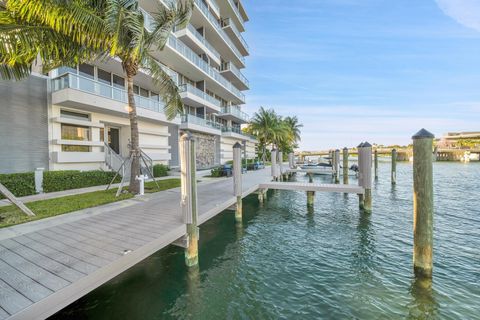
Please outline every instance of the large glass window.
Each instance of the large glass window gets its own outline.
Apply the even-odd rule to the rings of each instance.
[[[82,76],[93,79],[94,77],[94,67],[93,65],[85,64],[80,64],[79,67],[79,72]]]
[[[140,88],[140,96],[145,97],[147,97],[148,99],[149,95],[149,91],[143,88]]]
[[[98,81],[105,84],[111,85],[111,73],[98,68],[97,71],[97,73]]]
[[[125,79],[121,77],[114,74],[113,77],[113,86],[120,89],[125,89]]]
[[[81,120],[89,120],[89,115],[87,114],[79,113],[66,110],[61,110],[60,113],[62,117],[67,118]]]
[[[62,140],[90,141],[91,133],[91,129],[88,127],[66,124],[61,124],[61,132]],[[68,145],[62,145],[62,151],[67,152],[90,152],[91,150],[90,146]]]

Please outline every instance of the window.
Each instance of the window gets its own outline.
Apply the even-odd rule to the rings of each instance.
[[[113,77],[113,86],[120,89],[125,89],[125,79],[121,77],[114,74]]]
[[[87,122],[90,118],[88,114],[79,113],[65,110],[62,110],[60,111],[61,117],[72,119],[83,120],[87,120]]]
[[[98,69],[97,71],[98,81],[105,84],[111,85],[111,73],[108,72],[101,69]]]
[[[80,75],[84,76],[85,77],[93,79],[94,77],[94,66],[87,64],[83,64],[79,65],[79,71]]]
[[[151,96],[150,94],[151,99],[155,101],[159,101],[159,94],[157,93],[151,92]]]
[[[61,136],[62,140],[90,141],[91,131],[89,127],[74,125],[66,124],[61,124]],[[90,146],[68,145],[62,145],[62,152],[90,152],[91,150]]]
[[[140,88],[140,96],[148,98],[149,96],[149,91],[143,88]]]
[[[135,85],[133,85],[133,90],[134,94],[138,95],[139,93],[139,86]]]

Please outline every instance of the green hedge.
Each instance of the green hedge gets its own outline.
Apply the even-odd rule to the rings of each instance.
[[[52,192],[59,191],[82,188],[109,184],[115,175],[115,172],[95,171],[46,171],[44,174],[43,186],[44,192]],[[121,177],[118,175],[115,181],[117,183],[121,181]]]
[[[222,175],[222,171],[221,167],[217,167],[212,169],[211,170],[211,177],[221,177]]]
[[[157,164],[153,166],[153,173],[154,177],[163,177],[168,176],[168,171],[171,169],[167,166],[162,164]]]
[[[32,171],[27,173],[4,174],[0,174],[0,182],[16,196],[19,197],[35,194],[35,189],[34,174]],[[0,199],[5,198],[0,193]]]

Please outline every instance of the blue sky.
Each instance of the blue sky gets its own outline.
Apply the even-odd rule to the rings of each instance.
[[[274,109],[281,115],[297,115],[304,125],[300,147],[305,150],[358,145],[362,141],[383,144],[408,144],[412,135],[423,126],[438,136],[450,131],[480,131],[480,0],[243,0],[250,17],[245,37],[250,46],[251,55],[247,59],[247,68],[244,72],[250,81],[251,89],[247,94],[246,111],[252,114],[261,106]]]

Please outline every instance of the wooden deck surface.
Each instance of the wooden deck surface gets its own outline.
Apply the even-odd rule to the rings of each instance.
[[[333,184],[320,184],[316,183],[296,182],[263,182],[265,183],[260,183],[259,188],[267,189],[286,190],[306,191],[329,192],[345,193],[364,194],[364,189],[365,188],[353,185]]]
[[[46,227],[17,236],[0,240],[0,319],[43,319],[55,313],[94,289],[186,234],[186,227],[183,223],[180,205],[180,188],[160,192],[144,202],[128,207],[100,213],[77,220]],[[236,203],[236,199],[233,195],[233,178],[204,183],[198,185],[199,225]],[[285,182],[271,183],[270,168],[243,174],[243,197],[261,188],[303,190],[305,184]],[[346,187],[308,184],[310,188],[314,186],[320,191],[331,191],[360,193],[357,186]]]

